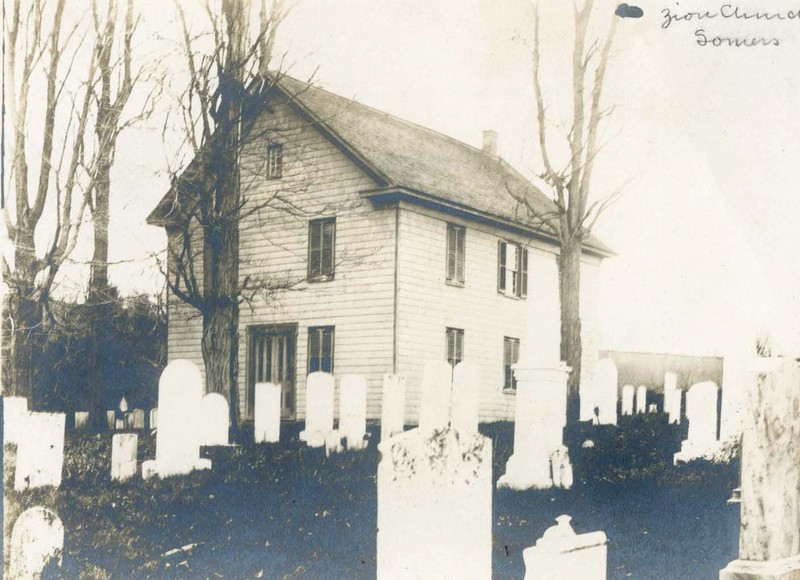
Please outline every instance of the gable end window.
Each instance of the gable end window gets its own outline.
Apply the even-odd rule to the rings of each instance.
[[[283,155],[283,146],[280,144],[270,144],[267,148],[267,164],[266,171],[268,179],[278,179],[282,177]]]
[[[309,221],[308,280],[315,282],[332,280],[334,276],[335,234],[336,222],[334,217]]]
[[[447,244],[446,267],[446,283],[453,285],[463,286],[465,279],[464,271],[465,269],[465,227],[447,223]]]
[[[464,330],[455,328],[446,328],[446,361],[452,366],[454,366],[463,360],[464,346]]]
[[[329,373],[333,373],[334,349],[334,326],[323,326],[319,327],[309,327],[308,332],[308,373],[320,371]]]
[[[523,298],[527,297],[528,275],[528,250],[520,245],[515,243],[499,240],[498,245],[498,292],[511,297]]]
[[[516,390],[516,379],[513,372],[512,365],[519,361],[519,350],[520,342],[518,338],[504,337],[503,344],[503,352],[504,390]]]

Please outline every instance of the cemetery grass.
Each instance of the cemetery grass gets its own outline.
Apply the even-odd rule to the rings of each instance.
[[[111,434],[92,436],[69,432],[66,439],[64,477],[61,488],[14,492],[11,470],[5,469],[5,543],[10,537],[10,525],[27,506],[46,505],[60,515],[66,531],[63,565],[54,578],[374,578],[376,569],[377,469],[379,428],[370,427],[371,443],[364,452],[346,452],[326,458],[324,450],[307,448],[297,440],[300,424],[283,424],[280,444],[210,449],[214,469],[185,476],[144,481],[138,476],[127,482],[110,481]],[[651,477],[604,484],[577,482],[572,490],[525,491],[498,490],[493,495],[493,574],[495,578],[523,578],[522,550],[534,544],[559,514],[570,514],[577,533],[604,530],[609,538],[609,578],[713,578],[737,553],[739,506],[725,504],[733,485],[730,470],[713,467],[676,469],[664,466]],[[481,428],[493,441],[494,482],[503,472],[512,447],[513,427],[508,424],[489,424]],[[139,462],[155,456],[154,436],[140,435]],[[13,460],[14,447],[5,446],[6,461]]]

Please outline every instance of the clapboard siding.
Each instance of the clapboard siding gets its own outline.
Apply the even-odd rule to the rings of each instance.
[[[398,273],[398,351],[399,371],[407,376],[408,386],[407,419],[417,422],[423,365],[429,359],[445,359],[445,333],[447,327],[464,329],[464,358],[479,366],[481,378],[481,421],[510,420],[514,417],[515,395],[503,391],[503,337],[520,338],[520,358],[536,361],[557,360],[559,344],[558,285],[555,247],[513,235],[496,228],[462,220],[403,204],[400,211]],[[499,238],[520,243],[529,249],[528,298],[512,299],[497,292],[497,247]],[[447,222],[465,225],[465,284],[462,288],[445,284]],[[586,330],[593,331],[593,323]]]
[[[278,103],[268,112],[263,113],[252,133],[258,136],[245,144],[241,159],[245,217],[240,224],[240,280],[249,279],[285,287],[273,292],[258,294],[240,309],[239,379],[240,409],[246,414],[246,388],[248,379],[249,329],[255,325],[297,324],[296,361],[296,409],[298,418],[304,418],[308,327],[335,325],[334,371],[337,377],[350,373],[365,375],[368,381],[368,418],[379,418],[382,376],[393,369],[394,255],[394,211],[376,209],[361,199],[360,191],[375,187],[376,183],[334,145],[313,128],[286,103]],[[325,282],[307,282],[308,222],[312,219],[336,216],[335,279]],[[201,320],[186,320],[191,309],[170,300],[169,358],[188,358],[202,365],[200,348]],[[282,143],[283,147],[283,175],[281,179],[267,179],[263,172],[268,142]]]

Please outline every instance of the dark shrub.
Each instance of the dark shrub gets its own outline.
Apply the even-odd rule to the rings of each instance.
[[[687,425],[670,425],[666,414],[637,414],[629,416],[620,416],[618,425],[596,425],[586,422],[565,430],[565,442],[569,448],[576,481],[588,484],[619,483],[656,478],[662,476],[672,464],[672,457],[680,448],[680,442],[686,437]],[[594,445],[585,447],[586,441],[591,441]]]

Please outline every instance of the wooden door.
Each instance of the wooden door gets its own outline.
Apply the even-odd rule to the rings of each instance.
[[[295,361],[296,332],[295,327],[276,326],[255,329],[251,334],[251,378],[249,388],[248,418],[253,420],[254,398],[254,384],[261,382],[267,382],[281,385],[281,418],[288,419],[295,417]]]

